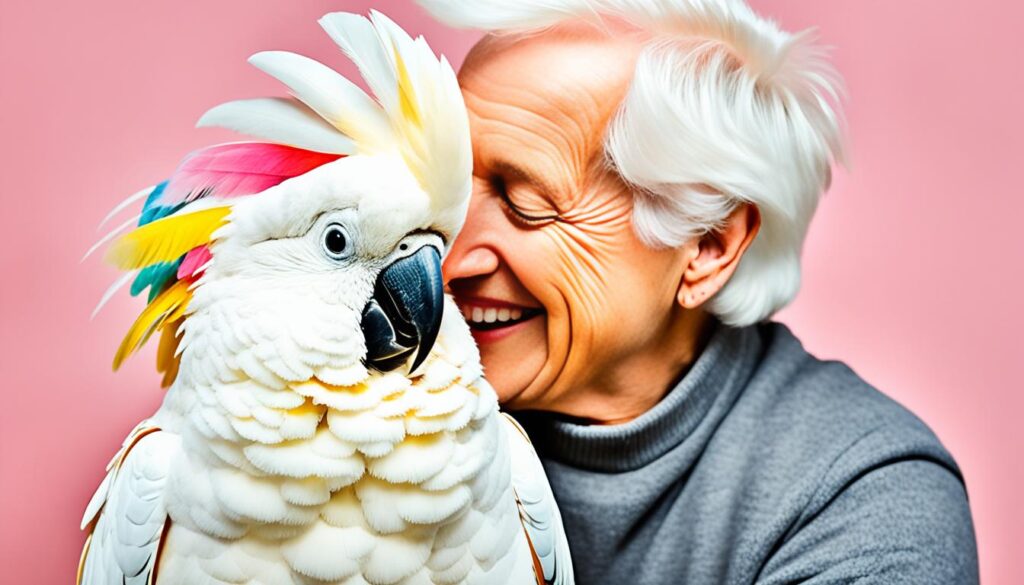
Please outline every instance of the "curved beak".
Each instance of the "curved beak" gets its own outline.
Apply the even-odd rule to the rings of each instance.
[[[415,351],[415,357],[409,371],[413,372],[423,362],[433,346],[440,328],[443,311],[443,287],[440,253],[434,245],[425,245],[416,252],[389,265],[378,275],[373,296],[363,311],[361,326],[367,346],[366,365],[383,372],[394,370],[404,363]]]

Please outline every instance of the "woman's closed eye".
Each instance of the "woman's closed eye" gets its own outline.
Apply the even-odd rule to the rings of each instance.
[[[491,179],[492,189],[507,212],[516,221],[529,227],[537,227],[559,219],[558,213],[550,212],[545,213],[534,211],[529,207],[536,207],[536,205],[528,207],[525,202],[515,203],[504,179],[500,176],[496,176]],[[531,195],[532,200],[540,197],[536,195]]]

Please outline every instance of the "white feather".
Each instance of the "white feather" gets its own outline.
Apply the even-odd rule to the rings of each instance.
[[[136,225],[142,214],[137,214],[127,220],[106,234],[98,241],[91,246],[83,256],[80,261],[81,262],[85,260],[100,247],[110,241],[119,234],[131,227]]]
[[[133,271],[124,274],[112,283],[104,293],[96,306],[90,315],[90,320],[94,319],[95,317],[110,299],[122,288],[136,277],[139,272]]]
[[[379,105],[357,86],[336,72],[315,60],[293,53],[282,51],[268,51],[255,54],[249,59],[250,63],[288,86],[297,98],[358,144],[361,151],[371,152],[384,150],[391,145],[389,124]]]
[[[410,80],[404,94],[413,105],[417,115],[412,119],[397,103],[388,112],[398,135],[398,144],[406,163],[432,198],[431,202],[436,211],[453,213],[458,219],[454,221],[446,217],[440,223],[461,225],[471,186],[469,180],[472,170],[472,156],[467,114],[454,72],[445,58],[437,59],[423,36],[413,40],[404,30],[383,14],[372,12],[372,19],[379,36],[386,40],[397,60],[401,60]]]
[[[397,80],[394,71],[394,63],[387,40],[379,34],[370,20],[361,15],[340,12],[326,15],[319,20],[321,26],[355,65],[380,104],[389,112],[395,111],[398,103]],[[371,12],[375,19],[378,13]]]
[[[95,516],[96,521],[82,571],[82,585],[105,585],[109,583],[128,583],[144,585],[154,570],[166,516],[164,493],[171,461],[180,449],[180,440],[175,434],[161,431],[149,432],[136,441],[137,433],[147,430],[148,420],[130,434],[116,460],[121,462],[111,469],[90,505],[83,526],[91,521],[90,515]]]
[[[139,200],[149,195],[155,187],[155,186],[150,186],[134,193],[116,205],[101,221],[97,227],[97,231],[100,229],[111,219],[118,213]]]
[[[252,444],[243,449],[245,456],[254,466],[267,474],[301,479],[309,477],[330,478],[349,478],[354,481],[363,475],[364,465],[360,458],[352,455],[345,458],[329,458],[318,455],[308,444],[295,442],[276,446],[259,444]]]
[[[423,567],[430,555],[435,530],[430,527],[411,527],[403,532],[378,538],[374,548],[366,563],[364,571],[367,581],[371,583],[397,583],[417,573]],[[414,583],[418,581],[410,579]]]
[[[530,540],[542,566],[544,581],[558,585],[574,583],[573,569],[566,536],[559,511],[539,458],[522,429],[511,417],[503,414],[505,436],[511,449],[512,481],[519,504],[523,524],[530,536]]]
[[[334,527],[318,521],[311,528],[282,546],[282,552],[289,565],[297,572],[318,581],[340,581],[359,572],[362,559],[371,553],[376,544],[375,540],[360,527]],[[345,547],[337,547],[337,543],[345,543]]]
[[[306,106],[292,98],[255,98],[224,103],[209,110],[197,121],[197,127],[221,127],[245,134],[312,151],[346,155],[356,152],[355,143]]]
[[[394,449],[387,455],[367,462],[368,470],[373,476],[391,483],[407,483],[418,484],[441,472],[450,463],[454,450],[454,441],[451,435],[444,433],[435,434],[406,440],[396,444]]]

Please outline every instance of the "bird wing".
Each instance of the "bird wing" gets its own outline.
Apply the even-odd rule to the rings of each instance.
[[[510,448],[513,486],[521,519],[533,557],[539,584],[571,585],[575,582],[568,543],[558,508],[541,462],[527,435],[520,425],[509,415],[501,413],[506,423],[504,427]]]
[[[173,456],[180,450],[180,438],[176,434],[163,431],[151,421],[144,421],[133,430],[108,466],[108,472],[86,509],[81,526],[88,531],[79,567],[77,581],[78,585],[106,585],[112,583],[122,583],[126,585],[146,585],[153,584],[162,538],[169,523],[164,504],[164,490]]]

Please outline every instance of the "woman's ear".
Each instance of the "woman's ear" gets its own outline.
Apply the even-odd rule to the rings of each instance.
[[[738,206],[727,218],[720,228],[695,239],[687,247],[690,260],[683,274],[676,300],[685,308],[694,310],[712,297],[728,282],[738,265],[742,256],[759,231],[761,220],[759,210],[753,204],[745,203]]]

